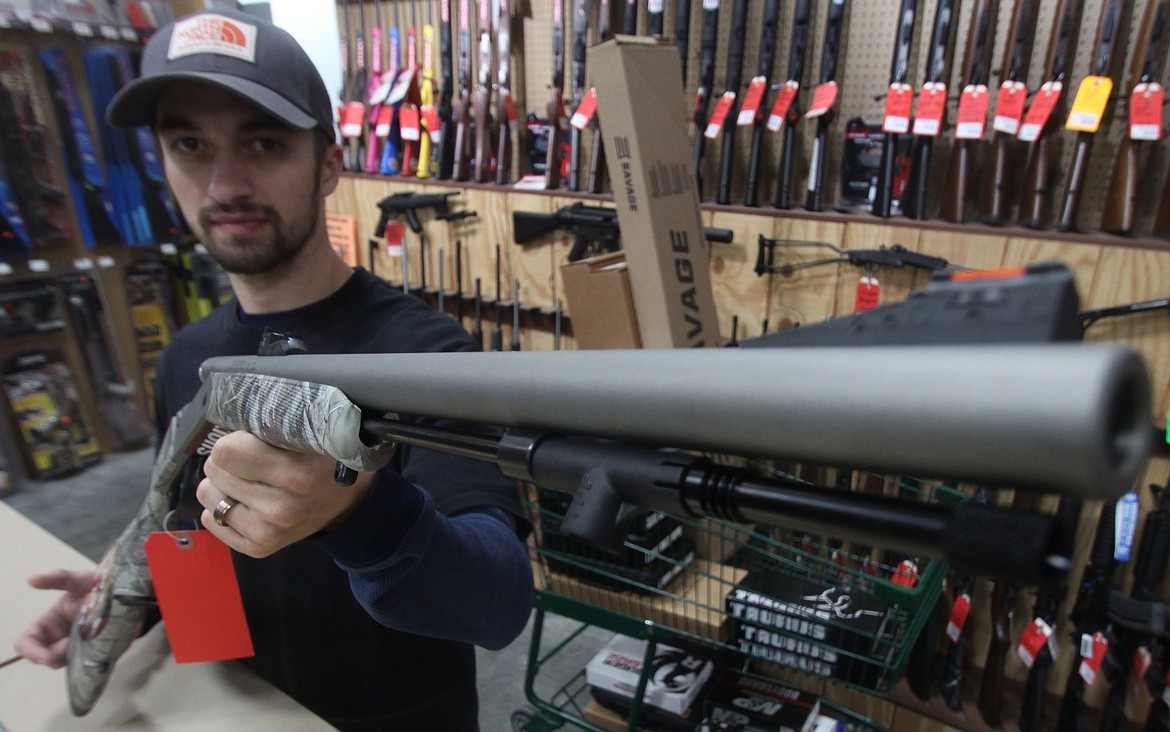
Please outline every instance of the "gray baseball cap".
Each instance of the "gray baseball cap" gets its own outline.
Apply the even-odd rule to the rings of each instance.
[[[233,10],[209,10],[187,15],[160,28],[149,40],[143,52],[140,77],[119,90],[106,109],[106,119],[114,127],[131,127],[154,124],[157,98],[174,81],[194,81],[214,85],[237,95],[295,129],[321,129],[331,141],[336,139],[333,105],[320,74],[306,52],[288,32],[256,16]]]

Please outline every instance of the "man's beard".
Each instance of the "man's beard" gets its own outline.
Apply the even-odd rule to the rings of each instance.
[[[217,204],[204,207],[199,211],[198,222],[204,245],[217,263],[228,273],[240,275],[256,275],[274,271],[290,263],[304,247],[318,224],[319,212],[317,206],[309,205],[305,216],[287,224],[273,207],[253,203]],[[218,215],[249,214],[261,216],[271,226],[271,233],[253,236],[216,234],[212,222]]]

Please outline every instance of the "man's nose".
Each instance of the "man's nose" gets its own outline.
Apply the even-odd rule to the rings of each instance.
[[[212,168],[207,191],[208,197],[217,203],[230,203],[250,199],[254,192],[247,166],[236,156],[226,152],[217,155]]]

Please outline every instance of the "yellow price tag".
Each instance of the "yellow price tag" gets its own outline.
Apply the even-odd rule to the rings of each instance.
[[[1099,129],[1112,89],[1113,82],[1110,78],[1101,76],[1087,76],[1082,81],[1072,105],[1065,127],[1070,130],[1094,133]]]

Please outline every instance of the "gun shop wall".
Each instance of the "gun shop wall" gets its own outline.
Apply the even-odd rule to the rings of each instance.
[[[752,125],[739,127],[728,158],[721,153],[725,126],[703,145],[701,215],[704,225],[731,230],[733,242],[710,244],[710,268],[722,340],[730,342],[852,313],[862,294],[884,306],[926,286],[931,272],[910,266],[854,266],[822,242],[848,253],[898,247],[967,268],[991,271],[1056,260],[1073,269],[1083,310],[1159,300],[1170,280],[1170,202],[1165,141],[1130,138],[1129,112],[1131,91],[1149,68],[1154,82],[1165,82],[1168,38],[1145,21],[1166,2],[921,0],[905,55],[905,81],[917,96],[927,78],[947,82],[946,114],[924,167],[921,135],[892,135],[896,174],[883,180],[880,156],[902,0],[851,0],[845,4],[834,76],[837,98],[820,120],[793,115],[775,131],[764,127],[752,177]],[[106,453],[135,448],[148,438],[152,360],[175,329],[207,312],[229,295],[223,276],[170,216],[161,180],[135,146],[110,146],[98,102],[122,60],[132,62],[153,25],[146,15],[70,19],[5,12],[36,4],[0,2],[0,176],[6,226],[0,232],[0,352],[6,394],[3,441],[8,463],[25,475],[46,478],[80,470]],[[480,63],[479,4],[467,0],[466,68],[461,67],[461,0],[451,0],[451,72],[455,93],[466,75],[469,133],[474,133],[476,87],[485,72],[479,100],[498,121],[501,109],[515,109],[508,154],[500,156],[497,129],[484,136],[489,159],[476,174],[474,145],[465,178],[349,172],[327,204],[338,243],[353,261],[410,290],[476,329],[475,284],[482,290],[479,327],[527,350],[575,347],[561,272],[576,239],[563,229],[523,246],[515,244],[514,212],[554,213],[572,204],[613,205],[607,181],[588,191],[594,133],[582,132],[577,178],[570,182],[567,150],[560,187],[542,191],[550,107],[572,115],[591,78],[574,79],[574,0],[563,0],[563,82],[554,100],[553,2],[519,1],[510,5],[510,105],[499,106],[498,45]],[[675,43],[680,8],[690,5],[684,85],[687,101],[709,98],[706,114],[691,121],[702,135],[726,90],[734,42],[742,42],[737,106],[759,71],[770,77],[760,112],[765,121],[791,71],[797,1],[779,3],[774,59],[765,72],[758,63],[768,1],[662,2],[662,36]],[[779,674],[897,730],[987,729],[974,701],[997,626],[990,613],[995,582],[979,581],[974,587],[966,712],[955,715],[935,696],[923,703],[899,685],[889,700],[789,672]],[[441,5],[423,0],[338,0],[338,29],[349,28],[347,74],[328,83],[342,101],[369,101],[370,84],[357,84],[355,52],[363,13],[367,35],[380,14],[386,50],[391,27],[408,39],[410,26],[433,25],[434,106],[442,110]],[[1151,371],[1156,424],[1170,411],[1170,313],[1158,307],[1102,320],[1086,330],[1086,340],[1129,343],[1142,353]],[[1008,75],[1025,83],[1033,105],[1044,82],[1060,77],[1064,89],[1036,142],[992,130],[997,90]],[[808,111],[822,78],[829,0],[814,0],[810,8],[797,108]],[[1093,71],[1114,81],[1096,134],[1063,129],[1079,85]],[[1068,617],[1077,595],[1070,589],[1060,608],[1055,634],[1061,648],[1046,684],[1053,715],[1075,658]],[[379,236],[380,202],[395,193],[448,194],[447,209],[420,210],[417,233],[399,212]],[[973,81],[987,86],[990,106],[979,138],[956,143],[959,91]],[[142,214],[102,230],[92,191],[123,184]],[[1004,665],[1004,729],[1012,729],[1027,672],[1012,652]],[[1170,481],[1170,462],[1158,455],[1138,483],[1141,517],[1154,502],[1145,486]],[[1082,576],[1099,506],[1085,506],[1071,581]],[[79,165],[77,126],[87,131],[106,178]],[[1013,639],[1031,618],[1033,593],[1022,587],[1014,603]],[[871,384],[842,384],[842,389],[914,389],[893,374],[875,374]],[[825,162],[814,211],[807,208],[814,148]],[[1044,142],[1050,179],[1039,186],[1027,168]],[[597,0],[586,1],[586,44],[600,40]],[[931,44],[932,28],[948,8],[953,12],[947,43]],[[61,67],[72,72],[79,104],[74,109],[61,84]],[[611,32],[622,32],[626,2],[610,2]],[[655,19],[639,1],[634,32],[645,35]],[[1066,68],[1053,51],[1067,9]],[[1145,714],[1150,699],[1144,690],[1129,700],[1131,719]],[[773,268],[758,274],[762,238],[772,242]],[[1086,693],[1091,715],[1104,706],[1105,683]],[[790,170],[788,208],[774,207],[784,170]],[[914,189],[924,197],[912,216],[902,211],[901,198]],[[884,185],[893,193],[888,217],[871,202]],[[711,29],[710,73],[703,75],[703,25]],[[1007,151],[998,189],[992,162],[995,149]],[[1100,31],[1112,22],[1119,29],[1111,49]],[[13,224],[9,199],[21,205],[23,226]],[[1131,185],[1114,169],[1132,161]],[[747,206],[750,176],[760,206]],[[167,17],[167,3],[155,3],[155,20]],[[741,3],[745,33],[734,32]],[[1023,6],[1031,19],[1015,22]]]

